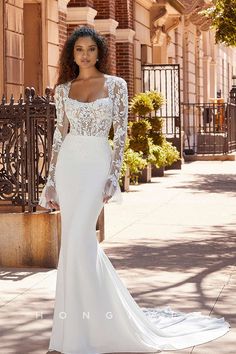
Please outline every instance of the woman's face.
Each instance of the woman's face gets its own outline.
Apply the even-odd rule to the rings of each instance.
[[[81,37],[76,40],[74,47],[74,59],[77,65],[81,68],[87,68],[93,66],[95,66],[98,56],[98,48],[96,42],[89,36],[85,37]]]

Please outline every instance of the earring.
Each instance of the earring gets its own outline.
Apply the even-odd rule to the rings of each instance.
[[[97,57],[96,61],[98,62],[99,60]]]

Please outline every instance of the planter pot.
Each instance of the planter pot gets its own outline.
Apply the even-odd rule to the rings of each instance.
[[[155,177],[162,177],[164,176],[165,168],[164,166],[159,168],[158,168],[154,165],[152,165],[152,176]]]
[[[182,165],[182,160],[183,159],[179,160],[173,163],[172,165],[168,166],[165,167],[166,170],[175,169],[181,169]]]
[[[0,227],[1,231],[0,244],[0,267],[32,267],[57,268],[58,264],[61,241],[61,218],[60,211],[45,211],[44,208],[38,207],[39,211],[32,213],[24,212],[0,212]],[[98,218],[96,235],[99,242],[104,241],[104,208],[103,208]]]
[[[24,213],[20,212],[16,213],[0,213],[0,225],[1,229],[0,250],[0,267],[33,267],[56,268],[58,263],[59,252],[60,248],[61,236],[60,232],[61,224],[60,212],[58,211],[52,212],[38,211],[34,213]]]
[[[151,182],[152,172],[152,167],[150,163],[142,170],[140,177],[139,175],[139,182],[143,183],[147,183]]]
[[[122,192],[125,192],[123,191],[127,192],[129,191],[130,179],[130,175],[129,166],[126,171],[125,177],[124,175],[121,180],[122,180],[122,185],[120,187]]]

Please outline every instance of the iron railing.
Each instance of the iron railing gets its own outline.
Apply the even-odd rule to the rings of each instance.
[[[15,104],[13,95],[8,104],[4,96],[0,105],[0,211],[24,211],[32,212],[36,211],[40,193],[45,183],[49,167],[53,135],[55,124],[55,106],[49,87],[45,91],[45,96],[40,97],[35,95],[35,89],[26,88],[25,93],[25,102],[22,97]]]
[[[232,152],[236,150],[236,105],[232,103],[203,103],[205,104],[197,103],[192,104],[190,103],[185,103],[181,105],[182,109],[184,137],[184,150],[185,154],[210,154],[214,155],[219,154],[224,154]]]

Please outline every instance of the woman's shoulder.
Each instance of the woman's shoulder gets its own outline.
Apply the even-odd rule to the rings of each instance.
[[[55,90],[56,88],[59,89],[63,89],[67,87],[68,87],[71,82],[72,81],[66,81],[68,82],[58,84],[55,86]]]
[[[68,91],[69,86],[71,82],[72,81],[68,81],[64,83],[57,84],[54,89],[55,94],[63,95],[64,94]]]
[[[63,91],[63,90],[65,86],[65,84],[57,84],[56,86],[55,84],[54,90],[55,94],[57,92],[58,93],[62,91]]]
[[[124,78],[120,77],[121,76],[110,75],[106,74],[106,75],[110,81],[116,84],[120,84],[120,85],[124,84],[122,85],[127,85],[127,83]]]

